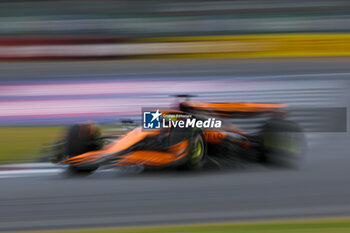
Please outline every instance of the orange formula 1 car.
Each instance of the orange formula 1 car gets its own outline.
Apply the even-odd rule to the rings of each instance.
[[[219,166],[224,166],[235,161],[252,161],[264,163],[282,161],[293,164],[301,158],[305,148],[305,143],[302,131],[296,123],[285,119],[285,105],[279,104],[251,103],[206,103],[185,101],[179,104],[179,110],[162,110],[159,114],[164,123],[163,127],[148,129],[142,126],[134,128],[121,137],[101,137],[99,129],[92,122],[76,124],[70,127],[64,140],[57,147],[51,160],[68,166],[69,171],[76,173],[90,173],[102,166],[138,166],[144,168],[163,168],[200,169],[206,164],[215,164]],[[260,114],[269,115],[269,119],[265,121],[256,133],[248,135],[237,128],[230,122],[236,118],[256,116]],[[213,118],[218,123],[215,128],[213,123],[208,123],[208,127],[200,127]],[[180,122],[187,119],[189,127],[179,127]],[[194,124],[201,120],[202,124]]]

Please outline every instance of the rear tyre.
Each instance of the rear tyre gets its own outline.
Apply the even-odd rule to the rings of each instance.
[[[81,124],[75,124],[69,128],[65,146],[65,152],[66,158],[75,157],[73,156],[79,155],[91,151],[100,149],[102,145],[98,143],[97,139],[100,135],[100,131],[94,124],[90,123],[85,123]],[[90,174],[98,168],[98,165],[69,165],[67,172],[70,174]]]
[[[260,145],[259,162],[266,163],[291,167],[298,167],[306,151],[306,142],[304,134],[300,126],[296,122],[285,120],[280,119],[276,120],[269,120],[264,124],[260,133],[260,137],[261,141]]]

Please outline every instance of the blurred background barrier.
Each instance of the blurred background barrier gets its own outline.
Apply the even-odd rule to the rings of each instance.
[[[350,2],[342,0],[278,1],[269,0],[262,2],[253,0],[247,1],[221,1],[206,0],[199,3],[195,0],[167,2],[158,0],[146,1],[135,0],[97,1],[66,0],[58,1],[0,1],[0,60],[22,59],[71,58],[150,57],[168,56],[185,57],[287,57],[314,56],[348,56],[350,49],[349,35],[350,29]]]
[[[13,0],[13,1],[0,1],[0,36],[42,36],[113,35],[131,37],[150,36],[154,37],[165,36],[171,36],[239,34],[310,32],[346,32],[350,30],[350,2],[345,0],[335,0],[283,1],[267,0],[263,1],[251,0],[244,1],[238,0],[233,1],[221,0],[217,1],[211,0],[197,1],[193,0],[183,1],[169,1],[153,0],[149,1],[135,0],[131,1],[125,0],[104,0],[98,1],[94,0],[86,1],[79,0],[43,1],[35,0],[25,1]]]
[[[92,58],[101,58],[116,57],[120,58],[131,57],[152,57],[156,58],[163,57],[267,57],[294,57],[317,56],[350,56],[350,34],[343,33],[325,34],[301,34],[293,33],[291,34],[272,34],[250,35],[199,36],[189,37],[166,37],[152,38],[126,39],[110,37],[84,37],[42,38],[0,39],[0,60],[21,59],[27,59]]]

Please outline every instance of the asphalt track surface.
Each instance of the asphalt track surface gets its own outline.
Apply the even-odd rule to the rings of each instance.
[[[99,227],[214,222],[316,217],[350,216],[350,175],[349,134],[344,133],[315,133],[320,142],[311,147],[302,166],[296,170],[250,164],[230,170],[180,173],[182,172],[155,172],[143,174],[121,174],[114,171],[101,171],[87,177],[68,178],[58,172],[46,173],[34,176],[4,177],[0,178],[0,231],[9,231]],[[244,61],[232,60],[210,60],[136,61],[60,62],[14,63],[0,64],[0,68],[3,82],[12,82],[35,79],[40,80],[51,75],[63,78],[81,77],[83,73],[88,77],[104,74],[108,78],[119,78],[116,74],[133,78],[160,77],[164,78],[179,77],[199,77],[209,74],[245,78],[280,80],[282,78],[291,82],[312,81],[317,87],[322,80],[332,80],[349,90],[350,60],[329,58],[314,60],[248,60]],[[349,107],[349,95],[345,92],[334,100],[334,106]]]

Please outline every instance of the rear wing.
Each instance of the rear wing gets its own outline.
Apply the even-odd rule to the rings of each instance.
[[[273,114],[284,114],[287,107],[288,106],[284,104],[266,103],[248,103],[244,102],[232,103],[211,103],[193,102],[190,101],[186,102],[182,102],[180,105],[180,110],[186,112],[195,114],[214,115],[221,117],[254,117],[254,116],[268,113]]]

